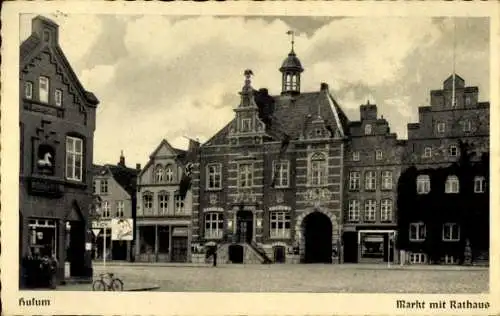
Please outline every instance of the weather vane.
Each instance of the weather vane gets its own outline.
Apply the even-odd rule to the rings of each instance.
[[[289,30],[288,32],[287,30],[287,35],[290,35],[291,37],[291,46],[293,52],[294,50],[294,40],[295,34],[293,30]]]

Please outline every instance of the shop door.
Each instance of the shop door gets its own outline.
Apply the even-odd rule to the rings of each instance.
[[[187,262],[188,245],[187,241],[187,237],[174,237],[173,235],[172,240],[172,262]]]

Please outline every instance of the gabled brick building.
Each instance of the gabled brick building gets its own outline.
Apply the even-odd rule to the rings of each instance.
[[[90,206],[92,202],[92,166],[96,108],[99,102],[93,94],[85,90],[72,69],[59,44],[58,25],[46,18],[37,15],[32,21],[32,34],[21,44],[20,53],[20,166],[20,256],[43,254],[54,257],[59,261],[58,280],[64,280],[65,270],[70,277],[85,278],[92,278],[91,251],[92,238],[88,218]]]
[[[282,90],[280,95],[274,96],[276,104],[275,116],[292,140],[283,159],[279,159],[280,141],[266,135],[264,126],[258,118],[258,110],[254,101],[250,75],[246,72],[245,83],[240,93],[241,101],[235,110],[235,118],[200,148],[199,167],[194,173],[193,190],[193,249],[209,245],[218,247],[218,254],[222,261],[241,262],[339,262],[340,228],[342,221],[343,189],[342,185],[345,135],[348,128],[347,117],[331,95],[326,84],[322,84],[316,92],[301,92],[301,74],[304,70],[293,48],[280,68],[282,75]],[[273,174],[277,175],[275,187],[271,187]]]

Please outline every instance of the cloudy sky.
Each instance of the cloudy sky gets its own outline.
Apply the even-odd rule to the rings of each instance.
[[[243,84],[243,70],[249,68],[254,72],[253,84],[254,88],[267,87],[273,95],[280,93],[281,77],[278,69],[290,49],[290,39],[285,33],[292,28],[297,33],[295,49],[305,69],[302,78],[302,91],[318,91],[321,82],[327,82],[332,92],[351,120],[359,119],[358,106],[368,100],[378,105],[379,113],[389,120],[392,129],[402,138],[406,138],[406,123],[418,121],[417,108],[428,104],[430,90],[440,88],[453,69],[453,34],[456,33],[456,72],[465,79],[467,85],[480,86],[480,100],[487,101],[489,97],[489,19],[479,18],[403,18],[275,17],[271,16],[251,17],[94,15],[76,15],[56,16],[46,15],[60,25],[60,45],[86,89],[95,93],[101,102],[98,108],[94,155],[94,163],[117,163],[120,150],[124,150],[128,165],[145,164],[149,155],[164,137],[179,148],[185,148],[188,142],[183,136],[207,140],[233,117],[233,109],[239,102],[238,92]],[[32,15],[23,15],[21,19],[21,41],[30,36]]]

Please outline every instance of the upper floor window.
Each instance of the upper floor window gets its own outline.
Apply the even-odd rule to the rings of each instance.
[[[360,172],[354,171],[349,173],[349,190],[359,190],[360,188]]]
[[[253,165],[250,163],[244,163],[239,165],[239,187],[244,188],[252,187],[253,185]]]
[[[417,193],[420,194],[426,194],[430,192],[430,177],[427,175],[419,175],[417,178],[416,182],[417,186]]]
[[[171,166],[167,166],[165,169],[165,175],[164,173],[165,181],[168,183],[170,183],[174,181],[174,174],[173,170]]]
[[[222,175],[221,164],[209,164],[207,167],[207,188],[210,189],[221,189],[221,179]]]
[[[375,190],[376,188],[376,172],[374,171],[367,171],[365,175],[365,190]]]
[[[108,192],[108,180],[104,179],[103,178],[100,182],[100,193],[103,194],[107,194]]]
[[[162,183],[164,180],[164,171],[162,167],[161,166],[157,166],[155,169],[154,174],[154,182],[157,183]]]
[[[277,177],[275,180],[275,187],[288,187],[289,185],[289,162],[287,161],[273,161],[273,175],[276,175]]]
[[[476,176],[474,179],[474,192],[477,193],[483,193],[485,190],[485,177],[481,176]]]
[[[376,201],[374,200],[366,200],[365,203],[365,212],[364,217],[365,215],[365,221],[370,222],[371,222],[375,221],[376,217]]]
[[[222,213],[209,213],[205,214],[205,231],[204,231],[206,240],[207,239],[218,239],[223,237],[224,222],[224,218]]]
[[[465,104],[466,106],[470,106],[472,102],[470,101],[472,101],[470,96],[468,94],[465,98]]]
[[[462,126],[463,132],[470,132],[472,128],[472,124],[470,120],[464,120],[466,121],[462,121]]]
[[[46,77],[41,76],[40,78],[39,76],[39,101],[41,102],[48,103],[49,101],[49,79]]]
[[[384,222],[392,221],[393,213],[393,205],[392,200],[388,199],[384,199],[381,201],[380,210],[380,216],[381,214],[380,220]]]
[[[62,106],[62,97],[63,95],[62,90],[56,89],[55,91],[54,98],[56,107],[57,106]]]
[[[24,85],[24,97],[28,99],[32,99],[33,95],[33,86],[32,82],[27,81]]]
[[[460,239],[460,228],[458,224],[454,223],[444,223],[443,226],[442,237],[443,241],[459,241]]]
[[[110,205],[109,201],[103,201],[102,204],[102,217],[106,217],[104,218],[110,217]]]
[[[421,241],[425,240],[426,236],[426,228],[424,223],[418,222],[420,223],[410,223],[409,240],[412,241]]]
[[[383,154],[382,150],[376,150],[376,160],[382,160],[383,158]]]
[[[451,145],[449,148],[449,155],[452,157],[454,157],[458,156],[458,149],[456,145]]]
[[[360,217],[360,202],[357,200],[350,200],[348,206],[348,221],[352,222],[356,222],[359,221]]]
[[[385,190],[392,190],[393,186],[393,175],[392,171],[383,171],[382,174],[382,189]]]
[[[365,130],[364,128],[365,135],[368,135],[372,134],[372,125],[370,124],[366,124],[365,126]]]
[[[358,151],[356,151],[352,153],[352,160],[355,161],[360,161],[360,152]]]
[[[122,218],[120,217],[124,217],[125,204],[124,201],[118,201],[117,204],[117,217]]]
[[[250,118],[245,118],[241,119],[241,127],[240,131],[243,132],[249,132],[251,131],[251,127],[252,119]]]
[[[432,148],[430,147],[425,147],[424,150],[424,156],[425,158],[429,158],[432,157]]]
[[[459,193],[459,180],[457,176],[451,175],[452,176],[448,176],[445,186],[445,193]]]
[[[160,192],[158,195],[158,204],[159,208],[158,211],[162,214],[166,214],[168,210],[168,193],[166,192]]]
[[[153,207],[153,194],[151,193],[144,193],[143,198],[143,207],[145,211],[151,211]]]
[[[325,185],[327,181],[327,163],[326,156],[321,153],[316,153],[311,156],[310,175],[310,185]]]
[[[66,139],[66,178],[70,180],[82,181],[83,173],[83,140],[79,138],[67,136]]]
[[[444,133],[445,131],[445,124],[444,122],[441,122],[437,123],[437,132],[440,133]]]
[[[175,195],[175,211],[176,213],[180,213],[184,212],[184,200],[183,200],[181,195],[177,193]]]

